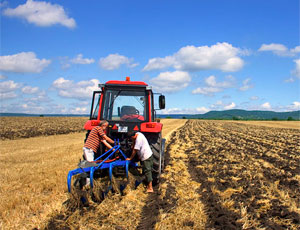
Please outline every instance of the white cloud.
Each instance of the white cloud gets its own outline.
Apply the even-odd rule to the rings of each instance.
[[[174,65],[176,62],[176,58],[173,56],[168,56],[164,58],[153,58],[149,60],[147,65],[143,68],[143,71],[159,70],[167,68]]]
[[[61,113],[65,114],[69,113],[68,109],[63,105],[59,104],[50,104],[50,106],[49,106],[51,109],[51,113]]]
[[[41,113],[45,113],[46,110],[44,106],[34,103],[30,102],[26,103],[23,103],[21,106],[23,112],[26,113],[31,113],[36,114]]]
[[[71,59],[71,61],[69,62],[76,64],[91,64],[95,62],[95,60],[91,58],[92,59],[85,58],[84,59],[82,54],[78,54],[75,58]]]
[[[61,66],[62,71],[63,70],[65,70],[71,67],[71,66],[70,62],[69,57],[65,56],[64,57],[60,57],[58,58]]]
[[[223,91],[223,89],[222,88],[210,87],[200,87],[192,91],[193,94],[201,94],[206,95],[213,96],[214,94],[215,93]]]
[[[259,49],[259,51],[271,51],[275,53],[276,54],[281,55],[287,53],[288,50],[287,47],[281,44],[278,44],[272,43],[270,44],[263,44]]]
[[[73,103],[69,104],[72,106],[68,109],[67,113],[76,114],[89,114],[90,110],[90,100],[83,101],[81,100],[82,101],[77,101]]]
[[[68,80],[67,80],[61,77],[61,78],[56,79],[53,83],[53,86],[58,89],[66,89],[71,88],[74,83],[72,82],[74,81]]]
[[[267,102],[263,104],[260,106],[263,110],[264,109],[268,110],[272,109],[272,108],[269,102]]]
[[[229,88],[234,86],[234,81],[235,81],[234,77],[230,76],[232,75],[226,76],[226,80],[222,82],[218,82],[216,81],[216,77],[212,75],[210,76],[209,77],[205,79],[205,83],[209,86],[211,87],[224,88]]]
[[[36,54],[33,52],[22,52],[17,54],[5,56],[0,56],[0,70],[5,71],[23,73],[38,73],[42,72],[44,68],[48,66],[51,62],[50,60],[36,58]]]
[[[283,108],[283,111],[293,111],[300,110],[300,101],[295,101],[289,105],[285,106],[282,106],[281,111]]]
[[[219,109],[222,105],[223,107],[223,101],[219,100],[215,103],[210,105],[210,108],[215,109]]]
[[[149,81],[153,87],[154,90],[161,93],[170,93],[179,91],[187,87],[188,85],[191,80],[189,73],[180,71],[176,71],[172,72],[164,72],[160,73],[157,77],[153,78]]]
[[[268,105],[266,106],[268,111],[269,110],[270,110],[278,112],[284,112],[295,111],[300,110],[300,101],[296,101],[292,102],[292,103],[288,105],[272,106],[272,107],[271,109],[271,105]],[[262,109],[262,107],[263,106],[259,106],[257,107],[253,107],[253,109]],[[263,109],[267,109],[265,108],[263,108]]]
[[[296,102],[293,102],[291,106],[288,107],[292,109],[295,110],[299,110],[300,108],[300,102],[298,101],[294,101]]]
[[[211,111],[207,108],[205,107],[198,107],[197,109],[196,107],[196,112],[199,113],[205,113]]]
[[[3,104],[0,108],[2,113],[3,112],[10,112],[21,113],[42,114],[53,114],[68,113],[68,111],[64,105],[60,105],[52,103],[43,103],[44,101],[37,101],[39,100],[34,101],[30,100],[26,100],[22,101],[23,100],[18,100],[17,102],[3,103]],[[49,102],[49,101],[45,101],[47,102]]]
[[[294,70],[292,71],[293,75],[294,75],[299,78],[300,78],[300,59],[297,59],[293,61],[296,63],[296,66]]]
[[[34,94],[38,92],[39,90],[39,88],[37,87],[26,86],[22,88],[22,92],[26,94]]]
[[[284,82],[289,83],[291,83],[295,81],[295,80],[292,76],[291,78],[284,80]]]
[[[248,78],[243,81],[243,85],[238,89],[241,91],[245,91],[250,90],[248,89],[255,87],[251,84],[250,83],[251,79],[249,78]]]
[[[26,4],[20,5],[13,9],[12,8],[8,8],[4,10],[4,15],[14,17],[18,17],[27,20],[27,22],[32,23],[38,26],[44,27],[51,26],[56,24],[60,24],[63,26],[70,28],[76,28],[76,21],[72,18],[68,17],[64,9],[61,5],[48,3],[48,2],[39,1],[27,0]]]
[[[217,82],[216,77],[212,75],[205,79],[205,82],[206,86],[204,87],[200,87],[192,91],[193,94],[201,94],[211,96],[218,92],[222,92],[224,89],[234,87],[235,81],[234,77],[230,76],[227,76],[225,81],[221,82]]]
[[[291,53],[298,54],[296,53],[300,53],[300,46],[296,46],[295,48],[291,49]]]
[[[88,108],[84,107],[78,107],[70,109],[70,113],[73,114],[87,114],[88,112]]]
[[[98,85],[100,83],[97,79],[93,79],[88,81],[82,81],[75,83],[71,80],[67,80],[63,78],[59,78],[54,81],[52,85],[58,92],[61,97],[71,98],[78,99],[89,99],[92,97],[93,91],[98,90],[99,90]]]
[[[199,107],[197,108],[171,108],[162,110],[162,114],[202,114],[207,112],[210,111],[210,110],[205,107]]]
[[[80,64],[85,65],[94,63],[96,61],[92,58],[83,58],[83,56],[82,54],[78,54],[77,56],[71,59],[70,58],[66,56],[62,57],[59,57],[59,59],[61,66],[62,69],[65,70],[71,67],[71,64]]]
[[[7,79],[7,76],[0,74],[0,80],[4,80]]]
[[[250,100],[258,100],[260,98],[257,96],[254,96],[250,97]]]
[[[49,103],[42,103],[39,101],[25,101],[27,102],[22,102],[14,106],[15,111],[18,111],[23,113],[40,114],[53,114],[66,113],[67,111],[67,109],[62,105],[53,104]],[[11,110],[13,108],[9,107],[8,108],[7,110]]]
[[[0,91],[0,98],[1,100],[8,99],[16,98],[17,96],[18,95],[14,92],[7,92],[1,93]]]
[[[27,102],[50,102],[51,100],[48,96],[46,92],[47,91],[41,90],[43,91],[38,90],[37,92],[33,93],[32,92],[33,96],[32,97],[24,98],[24,101]],[[50,111],[52,112],[51,109]]]
[[[21,84],[19,83],[17,83],[11,80],[8,81],[0,82],[0,96],[1,100],[14,98],[18,96],[17,95],[15,92],[17,90],[21,87]]]
[[[201,46],[197,47],[193,46],[188,46],[181,48],[178,52],[171,56],[167,56],[163,58],[153,58],[149,60],[147,65],[144,67],[143,71],[159,70],[162,69],[172,67],[178,70],[191,71],[207,70],[212,69],[217,69],[221,70],[225,72],[232,72],[240,70],[244,66],[244,61],[237,55],[242,55],[243,51],[238,48],[234,47],[228,43],[224,42],[222,43],[218,43],[210,47],[208,46]]]
[[[72,102],[72,106],[77,107],[85,107],[90,105],[90,100],[86,100],[88,101],[77,101],[73,103]]]
[[[139,64],[135,63],[134,64],[134,60],[124,56],[117,54],[111,54],[104,58],[100,58],[99,63],[100,67],[106,70],[114,70],[120,68],[120,66],[124,64],[131,68],[135,67]]]
[[[300,46],[296,46],[295,48],[289,50],[286,46],[282,44],[272,43],[270,44],[264,44],[257,50],[260,51],[269,51],[275,54],[275,55],[282,56],[294,56],[298,53],[300,52]]]
[[[0,92],[2,93],[6,92],[10,92],[20,88],[21,86],[21,84],[19,83],[17,83],[11,80],[7,80],[9,81],[0,82]]]
[[[45,102],[50,101],[45,91],[41,91],[38,87],[34,87],[28,86],[23,87],[21,83],[17,83],[11,80],[8,81],[0,82],[0,95],[1,99],[8,99],[15,98],[19,95],[17,95],[17,91],[22,87],[21,91],[23,93],[22,100],[25,102]]]
[[[226,106],[224,106],[225,111],[226,110],[229,110],[235,108],[236,106],[236,105],[233,101],[232,103]]]
[[[220,100],[215,103],[217,105],[222,105],[224,103]]]

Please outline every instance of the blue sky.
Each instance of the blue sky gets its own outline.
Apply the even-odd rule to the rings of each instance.
[[[1,1],[1,25],[0,88],[1,112],[50,113],[66,113],[89,114],[92,91],[97,89],[98,83],[104,83],[109,80],[124,80],[126,76],[130,76],[131,80],[147,82],[157,92],[163,93],[166,97],[166,109],[161,113],[203,113],[213,110],[240,109],[253,110],[292,111],[300,110],[300,59],[299,28],[299,0],[274,0],[270,1],[252,0],[211,0],[165,1],[118,0],[104,1],[88,0],[41,1]]]

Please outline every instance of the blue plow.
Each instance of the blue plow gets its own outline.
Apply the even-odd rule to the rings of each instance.
[[[92,190],[94,186],[94,173],[99,170],[108,169],[109,173],[110,184],[111,184],[112,184],[113,170],[114,167],[124,167],[125,169],[126,177],[128,180],[128,173],[129,167],[133,167],[134,168],[138,167],[138,164],[130,161],[126,161],[126,156],[121,149],[120,143],[115,141],[115,143],[114,147],[110,149],[100,156],[93,162],[89,162],[85,161],[85,164],[82,165],[80,161],[79,166],[79,168],[69,171],[67,181],[68,187],[68,191],[71,192],[71,184],[72,178],[74,175],[81,174],[85,174],[89,173],[90,175],[90,186]],[[118,159],[111,159],[117,151],[118,152],[120,153]],[[110,190],[112,186],[110,185],[109,188]],[[120,189],[122,190],[125,189],[121,187]],[[103,158],[105,159],[101,161],[100,159],[104,159]]]

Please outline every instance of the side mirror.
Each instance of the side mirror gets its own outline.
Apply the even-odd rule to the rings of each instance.
[[[159,108],[161,109],[165,109],[165,96],[164,95],[160,95],[159,98]]]

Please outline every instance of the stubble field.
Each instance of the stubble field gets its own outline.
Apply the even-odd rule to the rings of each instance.
[[[29,117],[0,117],[1,127],[0,132],[1,140],[27,138],[39,136],[46,136],[64,134],[79,132],[84,131],[83,127],[88,118],[86,117]]]
[[[146,194],[143,186],[139,186],[136,190],[129,186],[124,195],[112,194],[100,203],[90,202],[89,207],[78,207],[72,203],[72,198],[67,194],[66,177],[68,170],[75,168],[81,155],[84,133],[76,133],[65,135],[1,141],[0,167],[2,168],[0,194],[0,227],[4,229],[193,229],[297,229],[300,223],[300,167],[300,131],[299,122],[292,122],[285,126],[268,127],[263,123],[248,123],[238,122],[183,120],[163,120],[164,126],[163,136],[167,137],[166,152],[166,167],[161,179],[160,185],[156,187],[154,194]]]

